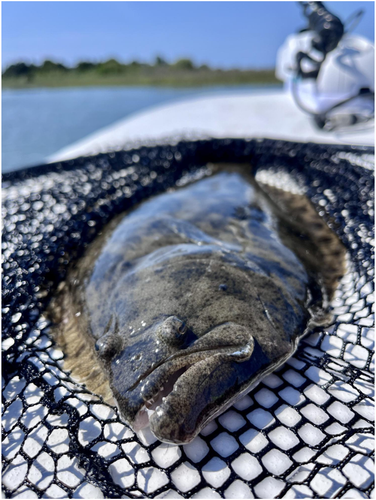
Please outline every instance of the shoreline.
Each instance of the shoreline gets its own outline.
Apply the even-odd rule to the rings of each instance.
[[[55,84],[39,83],[31,85],[21,85],[23,84],[13,85],[2,82],[2,90],[52,89],[85,88],[150,88],[160,88],[183,89],[185,88],[194,89],[214,87],[232,87],[236,88],[246,86],[275,87],[283,87],[283,83],[278,81],[272,82],[241,82],[237,83],[223,81],[225,82],[220,82],[196,83],[198,84],[184,82],[180,83],[150,83],[112,83],[108,82],[87,84],[75,82],[70,84]]]
[[[248,88],[267,89],[283,89],[283,83],[278,81],[275,83],[226,83],[210,83],[203,85],[184,85],[158,84],[108,84],[110,83],[103,84],[81,85],[76,84],[56,86],[46,85],[24,86],[10,86],[2,85],[2,91],[40,90],[50,90],[81,89],[86,88],[91,90],[96,89],[154,89],[188,90],[199,89],[205,90],[212,89],[216,89],[220,90],[224,88],[228,89],[229,87],[240,90],[244,89],[245,92]]]
[[[275,76],[274,71],[256,72],[252,71],[246,72],[238,72],[234,71],[226,72],[206,72],[195,71],[176,74],[171,73],[162,75],[152,74],[98,76],[94,74],[87,75],[71,74],[61,74],[37,75],[33,78],[19,77],[2,77],[2,89],[50,88],[87,87],[157,87],[184,88],[196,88],[212,86],[227,86],[256,85],[275,85],[282,84]]]

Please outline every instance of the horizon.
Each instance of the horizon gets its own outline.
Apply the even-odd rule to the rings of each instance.
[[[21,2],[2,2],[2,70],[18,62],[39,65],[46,59],[72,67],[83,61],[98,63],[113,58],[124,64],[128,64],[134,60],[152,65],[158,55],[171,64],[178,59],[189,58],[197,66],[205,64],[214,69],[247,69],[260,70],[274,68],[277,51],[288,35],[308,25],[297,2],[184,2],[81,2]],[[374,42],[374,3],[370,1],[332,2],[324,2],[328,9],[344,21],[355,11],[362,9],[366,12],[354,31]]]
[[[214,67],[209,64],[197,65],[189,58],[179,58],[172,61],[168,61],[160,55],[157,55],[153,62],[144,62],[136,60],[131,60],[123,62],[115,58],[96,60],[92,59],[88,60],[83,59],[78,61],[72,65],[67,65],[60,60],[50,59],[46,59],[37,64],[32,63],[22,60],[15,61],[2,68],[2,72],[14,65],[23,63],[29,66],[34,66],[39,69],[45,62],[50,62],[63,65],[67,70],[76,69],[79,64],[84,63],[90,63],[96,65],[103,64],[111,60],[113,60],[123,65],[130,65],[134,63],[142,65],[157,66],[156,59],[159,57],[163,59],[167,65],[172,66],[176,63],[182,60],[188,60],[192,62],[195,69],[199,69],[202,66],[207,66],[211,70],[221,70],[226,71],[237,70],[241,69],[236,67],[224,68]],[[242,71],[261,71],[274,70],[276,67],[271,67],[259,68],[247,67],[241,68]]]

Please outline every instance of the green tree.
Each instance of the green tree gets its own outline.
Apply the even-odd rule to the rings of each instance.
[[[190,59],[186,58],[181,58],[175,62],[173,66],[177,69],[186,70],[190,70],[194,69],[194,65],[192,61]]]
[[[82,72],[94,69],[97,65],[91,62],[82,61],[77,64],[76,69],[77,71]]]
[[[68,71],[68,68],[64,66],[64,65],[60,63],[56,63],[50,60],[45,60],[42,65],[38,68],[38,70],[44,73],[46,73],[58,71]]]
[[[169,64],[160,56],[156,56],[155,62],[155,66],[166,66]]]
[[[126,68],[126,66],[120,63],[115,59],[112,58],[102,63],[98,64],[97,69],[98,73],[103,74],[120,74],[124,72]]]
[[[32,67],[23,62],[19,62],[21,63],[16,63],[9,66],[6,69],[2,74],[4,78],[10,77],[8,78],[17,77],[28,76],[30,75],[32,71]]]

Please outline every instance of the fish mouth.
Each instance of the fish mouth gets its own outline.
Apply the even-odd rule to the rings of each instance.
[[[205,409],[210,403],[210,397],[206,396],[208,384],[219,386],[217,377],[212,377],[213,373],[225,363],[229,366],[231,361],[238,363],[250,358],[253,351],[254,343],[252,336],[247,335],[246,342],[229,343],[227,337],[226,344],[214,347],[208,347],[205,337],[198,339],[191,347],[170,356],[138,383],[135,389],[141,397],[142,402],[130,425],[136,432],[150,425],[152,433],[162,441],[172,443],[186,443],[192,439],[192,432],[197,434],[205,424],[218,410],[218,405],[207,413]],[[175,436],[186,417],[191,423],[192,429],[188,431],[182,431],[184,436]],[[195,385],[200,385],[200,390],[194,388]],[[187,416],[188,406],[191,417]],[[206,417],[202,417],[204,411]]]
[[[156,410],[166,403],[168,397],[173,390],[176,382],[192,365],[188,364],[188,365],[170,374],[166,382],[158,388],[156,393],[148,400],[144,404],[137,413],[134,421],[132,424],[132,428],[137,432],[150,425],[150,422]]]

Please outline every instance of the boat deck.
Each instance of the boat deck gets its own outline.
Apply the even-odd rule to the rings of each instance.
[[[188,99],[148,109],[100,130],[73,144],[60,150],[48,158],[50,162],[115,150],[150,142],[163,142],[175,139],[195,139],[213,137],[217,138],[234,137],[270,138],[303,142],[330,143],[362,145],[374,145],[374,129],[373,122],[365,126],[329,132],[318,129],[311,118],[297,107],[292,98],[287,92],[273,89],[266,89],[252,94],[217,95]]]

